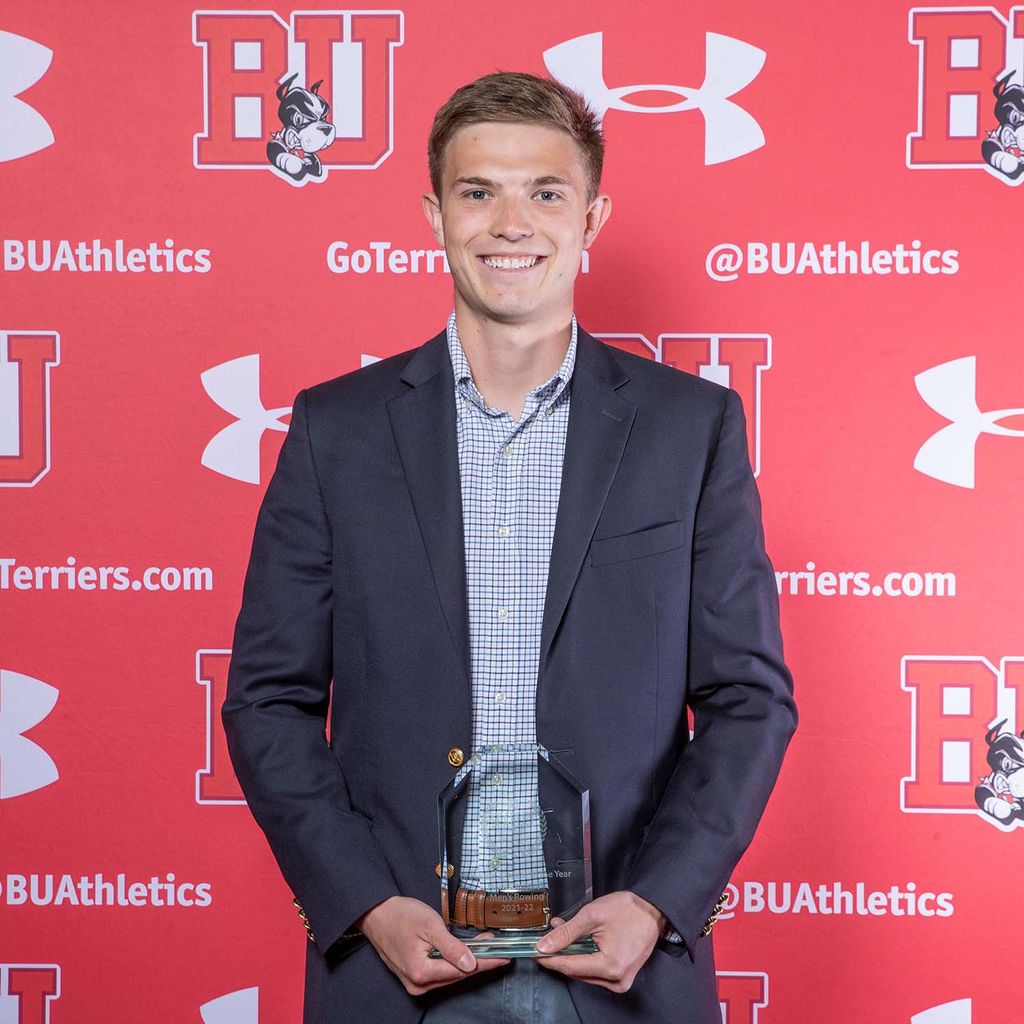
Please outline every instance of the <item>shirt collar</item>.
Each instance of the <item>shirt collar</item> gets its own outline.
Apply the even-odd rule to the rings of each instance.
[[[574,313],[571,318],[571,332],[569,345],[561,365],[549,379],[528,392],[525,405],[530,406],[531,399],[536,399],[539,410],[554,404],[565,388],[573,373],[577,346],[577,321]],[[452,365],[455,387],[484,411],[488,408],[473,379],[470,366],[460,341],[456,321],[456,314],[453,310],[449,317],[446,329],[447,342]]]

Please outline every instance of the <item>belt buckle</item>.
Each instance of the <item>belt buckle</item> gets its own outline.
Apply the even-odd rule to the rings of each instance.
[[[547,901],[543,907],[544,920],[542,926],[506,926],[495,930],[502,932],[530,932],[537,931],[539,927],[550,928],[550,905]],[[489,895],[500,897],[522,893],[534,895],[546,894],[547,890],[539,891],[533,888],[517,887],[519,888],[507,888],[490,892]]]

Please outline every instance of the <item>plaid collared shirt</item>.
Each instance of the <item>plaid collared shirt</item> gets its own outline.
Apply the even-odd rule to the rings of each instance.
[[[561,366],[549,380],[528,392],[518,423],[508,412],[489,407],[476,386],[451,313],[447,327],[447,341],[453,369],[463,513],[472,677],[472,755],[460,774],[471,772],[463,840],[461,883],[466,889],[547,889],[548,881],[542,846],[543,819],[537,798],[535,697],[548,570],[559,497],[577,342],[577,321],[572,316],[570,342]],[[679,932],[668,929],[667,940],[681,944]]]
[[[472,678],[472,755],[465,769],[471,770],[461,866],[462,885],[469,889],[546,889],[548,884],[541,841],[542,821],[537,796],[536,758],[530,753],[536,740],[535,703],[543,613],[551,548],[558,506],[571,390],[568,386],[575,363],[578,329],[573,315],[569,345],[561,365],[550,379],[529,391],[518,423],[509,412],[489,407],[476,386],[459,338],[454,311],[447,322],[447,341],[453,367],[462,498]]]

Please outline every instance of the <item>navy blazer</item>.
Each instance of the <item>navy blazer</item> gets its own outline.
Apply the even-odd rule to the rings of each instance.
[[[544,611],[536,704],[537,738],[590,787],[594,896],[628,888],[660,908],[686,941],[682,947],[661,940],[625,995],[572,980],[569,987],[584,1024],[716,1024],[720,1021],[711,938],[700,934],[762,814],[796,723],[791,678],[783,659],[775,576],[764,549],[759,499],[748,460],[742,404],[734,391],[601,343],[579,330],[561,488]],[[340,939],[364,911],[393,894],[411,895],[438,909],[436,797],[452,775],[449,748],[471,751],[471,680],[453,374],[444,333],[418,347],[299,393],[280,457],[258,516],[222,713],[230,755],[244,794],[310,924],[303,1024],[415,1024],[433,995],[411,997],[365,939]],[[686,705],[694,710],[695,737],[689,739]]]

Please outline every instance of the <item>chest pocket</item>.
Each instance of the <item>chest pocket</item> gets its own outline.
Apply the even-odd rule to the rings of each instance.
[[[589,563],[594,566],[616,563],[672,550],[685,544],[689,536],[688,524],[684,519],[671,522],[622,535],[600,539],[592,539],[589,550]]]

